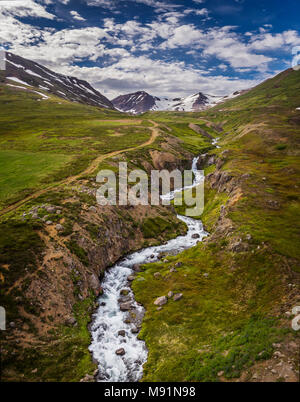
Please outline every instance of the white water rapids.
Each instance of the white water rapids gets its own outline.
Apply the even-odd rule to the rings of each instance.
[[[178,215],[176,217],[186,223],[188,230],[186,234],[170,240],[164,244],[143,249],[129,255],[107,270],[102,282],[103,294],[99,299],[99,307],[93,318],[93,322],[91,328],[92,342],[89,348],[94,358],[98,361],[99,369],[98,381],[117,382],[137,381],[142,377],[143,365],[147,359],[147,350],[145,342],[137,339],[138,327],[144,314],[144,308],[135,301],[127,277],[133,273],[133,265],[138,264],[143,264],[157,261],[161,252],[177,254],[185,249],[193,247],[207,235],[203,228],[201,221]],[[203,178],[202,174],[197,171],[198,158],[194,158],[192,168],[194,175],[194,183],[189,188],[197,186]],[[131,302],[131,309],[138,319],[130,323],[130,312],[121,310],[119,301],[120,297],[123,302]],[[175,192],[184,190],[184,188],[165,194],[162,198],[173,199]],[[124,289],[128,290],[128,295],[124,297],[119,293]],[[125,354],[117,355],[116,350],[124,348]],[[125,336],[120,335],[118,331],[125,331]],[[198,234],[199,238],[193,238],[193,234]]]

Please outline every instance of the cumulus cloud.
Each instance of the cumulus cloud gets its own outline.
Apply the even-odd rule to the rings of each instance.
[[[16,0],[12,0],[14,1],[8,0],[10,1],[0,1],[0,13],[5,16],[9,16],[11,15],[19,17],[37,17],[41,18],[52,19],[56,18],[56,16],[46,11],[45,7],[44,7],[33,0],[21,0],[23,1]]]
[[[180,47],[187,47],[192,46],[202,51],[203,56],[212,56],[216,57],[220,60],[228,62],[233,68],[248,67],[259,67],[273,60],[272,58],[264,55],[253,52],[254,47],[244,43],[240,35],[237,34],[233,31],[235,27],[228,26],[217,28],[212,28],[208,30],[200,30],[191,24],[186,25],[181,25],[177,27],[172,31],[172,35],[164,42],[160,45],[164,49],[172,49]]]
[[[75,20],[82,21],[86,21],[85,18],[84,18],[76,11],[70,11],[70,13],[73,17]]]
[[[43,32],[36,28],[28,24],[22,23],[15,18],[9,15],[1,13],[0,9],[0,21],[1,25],[0,38],[0,43],[3,45],[13,46],[14,44],[18,46],[18,45],[22,44],[23,47],[26,48],[33,45],[37,42],[43,38]]]
[[[49,31],[43,31],[41,41],[35,45],[25,46],[21,43],[13,43],[11,47],[11,51],[33,59],[49,66],[53,68],[58,65],[68,65],[72,63],[83,59],[96,60],[100,57],[103,57],[107,52],[105,45],[100,41],[109,38],[109,36],[103,29],[96,27],[87,27],[89,28],[75,29],[65,29],[57,32]]]
[[[188,67],[183,62],[171,63],[158,60],[154,60],[146,56],[141,56],[137,57],[131,55],[122,58],[112,65],[103,68],[95,67],[91,68],[74,66],[64,67],[62,71],[88,80],[105,93],[110,99],[122,93],[126,93],[139,90],[145,90],[154,95],[175,97],[180,95],[185,96],[202,91],[206,93],[224,95],[239,90],[251,87],[259,82],[258,80],[237,80],[230,77],[222,75],[212,76],[207,75],[207,71]]]
[[[62,4],[67,5],[69,4],[70,0],[35,0],[37,1],[44,4],[48,5],[51,4],[55,4],[53,3],[58,2]]]
[[[300,37],[297,31],[293,30],[288,30],[281,33],[274,34],[262,32],[257,35],[252,35],[251,40],[249,47],[254,50],[265,51],[270,50],[274,50],[282,48],[287,48],[291,46],[295,46],[300,44]]]
[[[184,15],[194,14],[198,16],[202,16],[207,17],[209,13],[208,9],[207,8],[197,9],[192,9],[188,8],[190,9],[185,9],[183,12]]]
[[[86,4],[89,6],[99,6],[105,8],[112,9],[110,10],[116,9],[121,1],[131,1],[137,3],[143,4],[154,8],[158,10],[159,12],[163,11],[172,10],[172,9],[180,7],[180,5],[170,3],[166,1],[156,0],[85,0]]]

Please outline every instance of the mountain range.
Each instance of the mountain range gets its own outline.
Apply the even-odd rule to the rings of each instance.
[[[228,99],[235,97],[246,91],[238,91],[228,96],[217,96],[205,94],[201,92],[196,93],[187,97],[179,97],[171,98],[163,96],[154,96],[144,91],[140,91],[119,96],[112,100],[114,107],[120,111],[134,114],[138,114],[150,111],[185,111],[187,112],[204,110]]]
[[[150,111],[201,111],[239,95],[247,91],[238,91],[228,96],[218,96],[205,94],[201,92],[185,97],[179,97],[154,96],[144,91],[121,95],[115,98],[111,101],[87,82],[78,78],[57,73],[37,63],[14,54],[10,52],[6,52],[6,65],[5,76],[7,81],[7,85],[29,91],[37,92],[41,95],[42,99],[46,99],[51,94],[66,100],[109,109],[116,109],[119,111],[134,114],[140,114]]]

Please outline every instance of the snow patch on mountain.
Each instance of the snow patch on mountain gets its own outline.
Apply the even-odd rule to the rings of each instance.
[[[15,77],[8,77],[6,78],[10,80],[26,86],[30,86],[30,85],[23,81]]]

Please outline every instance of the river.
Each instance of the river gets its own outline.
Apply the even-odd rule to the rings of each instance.
[[[138,340],[138,334],[144,313],[144,308],[135,301],[128,277],[134,273],[134,264],[143,264],[157,261],[161,252],[174,255],[194,246],[207,235],[203,228],[201,221],[177,214],[177,218],[184,222],[188,229],[186,234],[170,240],[164,244],[146,248],[128,255],[107,270],[102,281],[103,294],[99,299],[99,307],[93,317],[91,328],[92,342],[89,348],[98,364],[99,372],[96,380],[108,382],[117,382],[138,381],[143,376],[143,365],[147,360],[147,348],[144,341]],[[193,158],[192,169],[194,173],[194,182],[189,188],[197,186],[203,178],[202,174],[197,171],[198,158]],[[130,311],[121,311],[119,302],[131,304]],[[173,199],[175,192],[173,191],[161,198]],[[134,319],[130,316],[130,312],[134,312]],[[193,237],[196,233],[200,236],[197,238]],[[184,190],[179,188],[176,192]],[[115,354],[118,349],[120,354]]]

